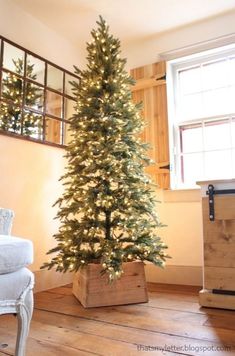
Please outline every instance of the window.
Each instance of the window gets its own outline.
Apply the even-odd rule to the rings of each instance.
[[[19,46],[0,36],[0,133],[22,138],[34,141],[62,147],[68,143],[69,139],[69,118],[73,115],[75,103],[73,95],[71,82],[77,82],[80,80],[76,76],[64,69]]]
[[[196,55],[175,60],[168,63],[169,80],[168,85],[169,121],[172,129],[170,138],[171,146],[172,177],[171,178],[172,188],[179,188],[194,187],[197,180],[223,179],[235,177],[235,46],[227,46],[219,49],[202,53]]]

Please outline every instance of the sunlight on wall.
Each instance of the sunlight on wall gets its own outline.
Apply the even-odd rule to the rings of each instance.
[[[47,258],[44,254],[54,245],[52,235],[58,230],[58,221],[52,219],[55,217],[57,209],[52,207],[53,203],[58,199],[62,192],[62,184],[57,181],[63,173],[64,166],[63,149],[56,148],[12,138],[0,135],[0,169],[1,173],[0,196],[0,203],[1,207],[13,209],[15,213],[12,234],[16,236],[20,236],[33,241],[35,255],[34,259],[35,261],[31,268],[35,270],[39,269],[41,265]]]

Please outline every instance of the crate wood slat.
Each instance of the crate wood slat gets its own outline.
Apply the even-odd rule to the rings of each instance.
[[[232,310],[235,310],[235,300],[234,296],[228,295],[224,295],[214,294],[210,291],[205,289],[206,290],[201,290],[199,293],[199,302],[201,306],[211,307],[222,308],[222,309],[226,307]]]
[[[217,220],[235,220],[235,195],[214,195],[215,218]],[[206,198],[205,199],[208,203],[208,199]]]
[[[235,244],[227,243],[206,243],[205,241],[204,246],[204,265],[207,267],[220,267],[235,268]]]
[[[204,241],[207,243],[220,243],[235,244],[235,220],[218,220],[216,217],[216,220],[212,222],[208,219],[209,215],[208,198],[202,198],[203,221]],[[217,210],[216,213],[217,215]]]
[[[144,79],[139,79],[136,83],[131,89],[132,91],[136,91],[139,90],[156,86],[162,85],[166,85],[166,81],[164,80],[160,80],[157,78],[148,78]]]
[[[205,277],[204,285],[205,289],[211,289],[209,290],[215,289],[230,290],[235,291],[235,268],[214,267],[205,267],[204,270],[204,279]]]
[[[86,308],[93,307],[117,305],[137,303],[147,302],[148,300],[147,290],[144,269],[144,264],[141,262],[131,262],[127,263],[124,263],[123,268],[124,272],[121,278],[109,284],[107,275],[100,276],[101,266],[98,264],[90,264],[75,274],[73,285],[73,294],[81,303]]]

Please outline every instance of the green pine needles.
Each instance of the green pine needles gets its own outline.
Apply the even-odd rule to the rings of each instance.
[[[166,257],[165,250],[166,246],[158,236],[157,231],[161,225],[156,214],[155,201],[150,185],[150,179],[144,174],[144,169],[151,161],[146,155],[147,145],[142,143],[138,136],[143,128],[143,123],[139,112],[141,107],[132,103],[130,87],[134,82],[124,69],[126,60],[120,58],[120,41],[109,34],[108,27],[101,17],[98,23],[98,29],[91,32],[93,40],[87,44],[88,58],[87,70],[82,71],[76,68],[76,73],[80,79],[79,84],[73,82],[76,99],[76,113],[70,120],[72,139],[67,148],[68,165],[65,175],[61,178],[65,186],[65,193],[56,203],[59,207],[57,217],[62,222],[59,231],[55,236],[59,244],[47,253],[57,253],[49,263],[45,263],[42,268],[51,268],[55,266],[58,271],[75,271],[89,263],[102,263],[102,272],[107,272],[110,280],[120,277],[122,273],[122,263],[138,260],[145,261],[150,261],[159,266],[163,266]]]

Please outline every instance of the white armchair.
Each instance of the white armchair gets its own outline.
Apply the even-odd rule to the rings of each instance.
[[[25,354],[26,341],[33,310],[33,295],[32,291],[34,284],[34,274],[25,267],[33,262],[33,246],[31,241],[16,237],[10,236],[14,213],[10,210],[0,208],[0,314],[6,314],[13,313],[17,315],[18,325],[17,337],[15,351],[15,356],[24,356]]]

